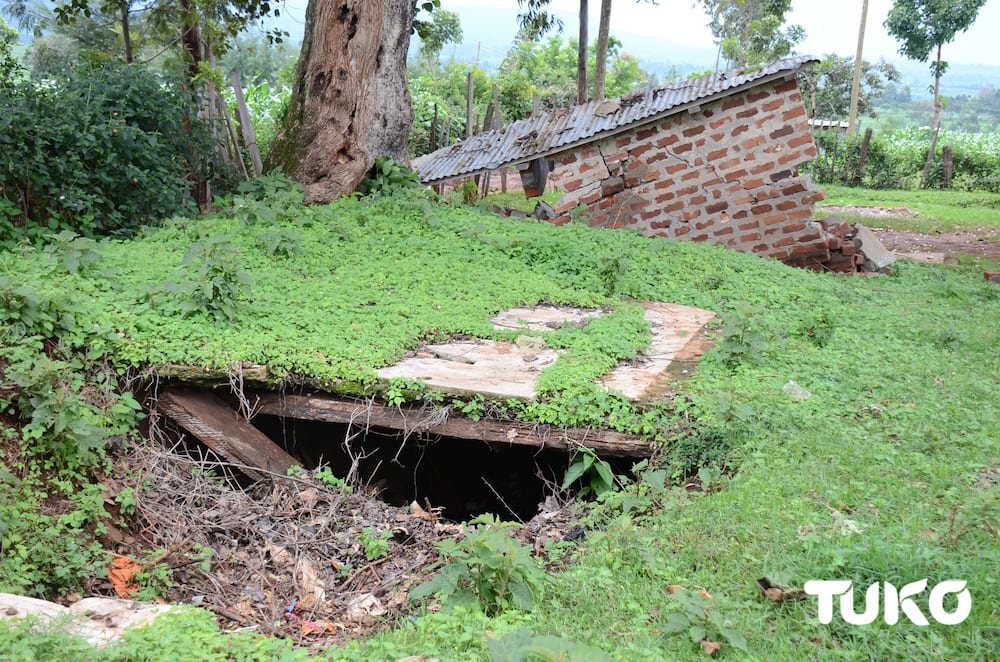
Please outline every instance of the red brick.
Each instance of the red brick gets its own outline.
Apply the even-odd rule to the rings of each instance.
[[[755,103],[771,96],[771,91],[760,90],[762,91],[751,92],[746,95],[747,100],[751,103]]]
[[[705,128],[704,124],[698,124],[685,129],[681,133],[686,137],[690,137],[698,135],[704,132]]]
[[[797,207],[798,205],[795,201],[791,200],[784,200],[776,204],[775,208],[780,211],[788,211]]]
[[[687,196],[691,195],[695,193],[699,190],[699,186],[689,186],[677,191],[677,196]]]
[[[730,137],[735,137],[745,132],[749,131],[749,125],[743,124],[735,127],[730,133]]]
[[[812,134],[805,133],[805,134],[795,137],[791,139],[787,143],[789,147],[794,148],[809,144],[813,142]]]
[[[759,227],[759,223],[756,219],[752,220],[752,221],[738,225],[738,229],[741,231],[745,231],[754,230]]]
[[[740,236],[740,240],[743,242],[748,243],[755,241],[760,241],[761,237],[759,233],[751,233]]]
[[[720,149],[712,151],[707,154],[707,159],[710,161],[714,161],[727,156],[729,149],[724,147]]]
[[[790,220],[799,220],[801,221],[810,220],[812,215],[812,210],[808,209],[800,209],[790,213],[788,216]]]
[[[751,207],[750,212],[755,216],[766,214],[772,211],[773,207],[769,204],[762,204]]]
[[[663,210],[653,210],[651,211],[645,212],[640,215],[643,220],[649,220],[656,217],[660,216]]]
[[[685,143],[674,148],[673,152],[676,154],[681,154],[690,151],[693,147],[693,143]]]
[[[770,226],[783,223],[787,221],[788,219],[787,215],[783,214],[773,214],[764,218],[763,221],[764,225]]]
[[[690,241],[700,243],[705,242],[709,239],[708,235],[704,233],[691,238]]]
[[[780,97],[772,99],[772,100],[762,104],[761,108],[766,112],[772,111],[777,109],[782,106],[785,102],[783,98]]]
[[[743,187],[747,189],[752,189],[764,186],[766,184],[762,178],[752,178],[754,179],[749,179],[743,182]]]
[[[795,183],[784,187],[781,190],[782,194],[788,196],[803,192],[807,190],[802,183]]]
[[[768,161],[770,162],[763,163],[751,169],[750,172],[753,175],[758,175],[768,171],[773,170],[776,164],[772,161]]]
[[[700,209],[688,209],[682,213],[682,220],[687,221],[692,220],[701,216],[701,212]]]
[[[580,203],[587,205],[595,203],[601,199],[601,195],[600,191],[594,191],[580,199]]]
[[[743,141],[741,144],[742,148],[748,150],[753,148],[764,143],[766,138],[758,135]]]
[[[856,243],[852,240],[842,242],[841,251],[844,255],[852,255],[856,254],[857,250]]]
[[[984,271],[984,280],[1000,283],[1000,271]]]
[[[806,111],[804,105],[799,105],[798,107],[785,111],[782,115],[782,120],[786,122],[798,117],[802,117],[806,115]]]
[[[782,228],[782,234],[788,234],[792,233],[799,232],[805,229],[805,225],[802,223],[789,223]]]
[[[841,250],[844,245],[843,240],[839,237],[835,235],[829,235],[826,240],[827,245],[828,249],[833,250]]]
[[[770,174],[769,178],[773,183],[786,179],[792,176],[792,170],[787,169]]]
[[[650,144],[646,143],[629,151],[629,155],[632,157],[637,157],[650,150],[654,147]]]
[[[754,202],[755,198],[749,194],[744,194],[732,200],[733,204],[738,205],[745,205]]]
[[[769,138],[772,140],[776,140],[785,136],[791,135],[794,133],[794,129],[790,125],[786,125],[770,133]]]
[[[702,230],[714,225],[714,221],[710,220],[705,220],[694,224],[694,227],[699,230]],[[688,218],[684,220],[689,220]]]
[[[621,137],[617,138],[616,142],[616,146],[621,148],[627,146],[632,143],[632,139],[630,135],[626,135]]]
[[[601,191],[604,196],[609,196],[624,190],[624,184],[621,178],[616,177],[605,180],[601,183]]]
[[[577,178],[577,179],[566,182],[563,187],[565,191],[571,191],[575,190],[579,188],[583,185],[583,181],[581,178]]]
[[[734,231],[732,226],[725,226],[713,232],[713,236],[718,237],[729,235],[733,235]]]
[[[640,177],[634,175],[630,175],[624,179],[624,187],[629,188],[633,188],[639,185],[641,181]]]
[[[687,172],[681,177],[681,181],[684,182],[689,181],[693,179],[697,179],[701,173],[695,170],[690,170],[692,171]]]
[[[646,161],[647,164],[652,164],[665,159],[669,156],[666,151],[660,151],[647,158]]]
[[[795,239],[792,237],[786,237],[771,244],[775,248],[780,248],[793,245],[795,243]]]
[[[726,210],[729,206],[729,201],[722,201],[711,205],[708,205],[705,209],[706,213],[711,214],[715,214]]]
[[[655,135],[658,131],[656,126],[641,130],[636,133],[636,140],[645,140]]]
[[[736,119],[747,119],[754,116],[758,114],[759,110],[755,107],[751,107],[737,113],[736,114]]]
[[[722,141],[725,137],[725,133],[723,132],[718,132],[720,133],[715,133],[710,136],[710,138],[712,141],[717,143]]]
[[[799,89],[797,80],[795,78],[791,78],[780,83],[775,87],[775,92],[780,93],[790,92],[794,92],[798,93]]]
[[[799,151],[795,151],[779,157],[778,162],[781,166],[792,162],[796,162],[804,160],[800,152]]]
[[[677,201],[667,206],[661,210],[665,213],[671,213],[679,211],[684,208],[684,203],[681,201]]]
[[[736,212],[732,215],[732,220],[741,220],[747,218],[749,215],[749,211],[745,210],[740,210]]]
[[[691,232],[691,228],[686,225],[680,225],[674,230],[674,234],[677,238],[685,235]]]
[[[729,182],[743,177],[747,175],[746,169],[741,169],[733,172],[726,173],[725,177],[725,181]]]
[[[690,199],[689,204],[699,206],[707,204],[707,197],[704,195],[698,195]]]
[[[654,145],[659,148],[667,147],[679,141],[680,139],[678,135],[671,134],[664,137],[654,142]]]
[[[671,175],[687,169],[687,164],[683,162],[679,162],[668,166],[664,169],[666,174]]]
[[[733,117],[730,115],[724,115],[715,120],[711,121],[709,124],[710,129],[714,130],[719,128],[728,123],[733,122]]]
[[[655,183],[653,187],[656,190],[660,190],[671,187],[675,184],[674,180],[670,179],[661,179]]]
[[[742,106],[746,104],[746,98],[742,95],[736,95],[723,100],[721,109],[724,111],[737,107]]]

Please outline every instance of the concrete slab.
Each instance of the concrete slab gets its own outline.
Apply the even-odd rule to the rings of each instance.
[[[473,339],[424,346],[411,356],[405,358],[395,365],[376,371],[380,380],[400,377],[423,381],[431,388],[461,395],[481,394],[487,397],[500,399],[513,398],[529,400],[535,398],[535,384],[542,371],[557,360],[558,351],[530,346],[523,349],[519,344],[480,339]]]
[[[584,326],[588,320],[604,315],[604,311],[596,309],[587,309],[564,306],[547,305],[510,309],[499,313],[490,320],[495,329],[519,329],[541,331]]]
[[[85,598],[68,607],[35,598],[0,592],[0,619],[21,619],[30,616],[36,618],[43,627],[51,622],[62,627],[64,631],[83,638],[94,647],[104,647],[118,640],[126,629],[147,625],[161,615],[175,609],[171,606],[96,597]]]
[[[664,389],[669,383],[689,376],[701,354],[713,345],[704,332],[704,326],[716,316],[714,312],[696,308],[673,304],[651,302],[643,304],[646,309],[645,319],[650,322],[652,337],[651,345],[648,351],[629,363],[621,364],[599,382],[607,387],[621,392],[629,399],[635,401],[648,401],[665,394]]]
[[[424,381],[429,388],[457,394],[479,394],[496,399],[516,398],[527,400],[535,399],[538,376],[556,361],[561,352],[547,348],[535,338],[544,336],[544,332],[571,325],[584,325],[589,320],[604,314],[602,310],[552,306],[539,306],[504,311],[490,320],[498,328],[526,329],[529,333],[512,343],[478,339],[457,341],[425,346],[393,366],[378,370],[379,379],[401,377]],[[621,392],[634,401],[650,400],[667,393],[669,384],[690,374],[699,357],[711,344],[704,332],[705,325],[715,316],[713,312],[675,304],[649,302],[644,305],[653,336],[649,351],[635,360],[619,366],[599,383]]]
[[[854,238],[858,243],[858,247],[865,257],[864,267],[866,271],[882,271],[896,260],[892,253],[888,251],[872,230],[860,224],[856,224]]]

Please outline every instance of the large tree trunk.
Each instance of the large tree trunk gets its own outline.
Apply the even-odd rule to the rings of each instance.
[[[610,32],[611,0],[602,0],[600,16],[594,75],[594,85],[593,100],[602,100],[605,96],[607,66]]]
[[[289,108],[268,157],[267,169],[279,167],[304,185],[308,202],[322,203],[355,191],[377,157],[389,157],[405,163],[407,159],[407,140],[413,117],[406,77],[406,58],[415,9],[414,0],[310,0],[306,12],[306,27]]]

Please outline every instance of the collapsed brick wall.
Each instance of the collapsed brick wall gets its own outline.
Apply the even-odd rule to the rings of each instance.
[[[635,126],[632,130],[554,156],[550,180],[566,192],[554,208],[554,223],[565,223],[574,217],[596,227],[637,229],[646,235],[689,241],[710,242],[799,265],[820,265],[830,260],[829,234],[812,220],[813,204],[826,196],[812,185],[809,177],[796,175],[797,166],[816,157],[816,150],[796,79],[772,81],[693,110]]]

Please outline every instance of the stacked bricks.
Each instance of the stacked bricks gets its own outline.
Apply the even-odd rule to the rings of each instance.
[[[831,259],[828,237],[821,226],[813,221],[813,204],[826,196],[805,176],[797,176],[797,166],[814,158],[817,154],[797,83],[795,78],[768,82],[695,109],[641,123],[627,131],[553,156],[554,169],[550,177],[566,193],[555,206],[555,223],[564,223],[583,206],[581,217],[595,227],[637,229],[646,235],[717,244],[799,265],[823,263]]]
[[[854,273],[863,269],[865,262],[865,257],[854,238],[855,228],[839,218],[832,217],[825,219],[820,219],[816,221],[823,229],[831,256],[826,260],[801,261],[796,265],[820,271],[831,271],[839,273]]]

